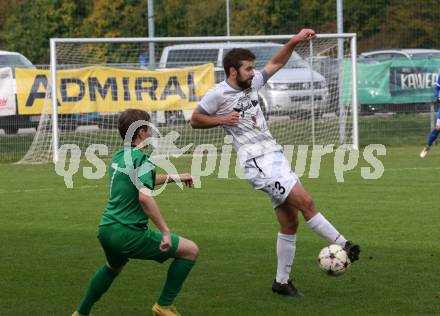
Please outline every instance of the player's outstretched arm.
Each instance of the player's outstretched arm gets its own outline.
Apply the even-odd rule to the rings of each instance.
[[[152,196],[152,193],[150,189],[144,187],[139,190],[139,201],[145,213],[162,233],[162,240],[160,246],[160,250],[167,251],[171,246],[171,236],[170,231],[164,219],[161,214],[161,213],[157,204]]]
[[[269,77],[270,77],[274,74],[286,64],[290,57],[296,45],[300,42],[313,39],[316,35],[314,30],[310,29],[302,29],[299,33],[295,35],[277,52],[265,66],[264,70]]]
[[[239,123],[239,119],[240,115],[238,112],[232,112],[226,115],[211,115],[198,112],[194,111],[192,115],[191,120],[191,126],[196,129],[200,128],[210,128],[223,125],[231,126],[235,126]]]
[[[166,174],[168,175],[160,174],[156,175],[155,180],[155,184],[158,185],[164,184],[166,182],[181,182],[185,184],[186,186],[191,187],[193,186],[193,179],[192,175],[187,173],[182,173],[184,174]]]

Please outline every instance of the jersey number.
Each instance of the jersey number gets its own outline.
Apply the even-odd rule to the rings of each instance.
[[[279,194],[284,194],[286,191],[286,189],[281,185],[279,181],[276,181],[275,184],[275,188],[281,193]]]

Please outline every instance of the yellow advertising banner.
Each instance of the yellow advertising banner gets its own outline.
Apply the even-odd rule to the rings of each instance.
[[[194,109],[203,95],[214,85],[214,67],[212,63],[204,65],[184,68],[153,71],[145,70],[113,68],[96,66],[83,68],[57,71],[57,89],[58,113],[63,114],[98,112],[104,113],[120,112],[128,108],[135,108],[149,111]],[[49,70],[25,69],[16,69],[17,97],[19,114],[39,114],[43,112],[50,113],[52,106],[49,99],[43,110],[50,74]]]

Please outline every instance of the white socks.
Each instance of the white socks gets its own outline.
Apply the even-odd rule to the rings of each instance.
[[[277,268],[276,281],[282,284],[286,284],[289,279],[290,273],[292,269],[296,248],[296,234],[290,235],[278,233],[277,242],[277,259],[278,257]],[[345,246],[346,240],[335,228],[321,213],[317,213],[314,217],[310,219],[307,223],[312,230],[330,243],[335,243],[343,247]]]
[[[330,243],[335,243],[343,247],[344,247],[347,240],[339,233],[331,223],[327,221],[327,220],[321,213],[317,213],[314,217],[310,219],[307,223],[312,230],[320,236],[325,239]]]
[[[277,268],[276,281],[282,284],[286,284],[289,279],[289,277],[293,264],[295,254],[296,246],[296,235],[290,235],[278,233],[277,242],[277,258],[278,256]]]

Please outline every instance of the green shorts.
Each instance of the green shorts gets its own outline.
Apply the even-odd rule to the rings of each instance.
[[[134,230],[122,224],[115,223],[109,225],[99,226],[98,238],[104,250],[109,265],[114,268],[118,268],[123,266],[131,259],[135,259],[154,260],[161,263],[174,256],[178,247],[179,241],[179,235],[171,234],[172,245],[169,250],[165,252],[161,251],[159,247],[162,239],[162,233],[148,229],[144,230]]]

